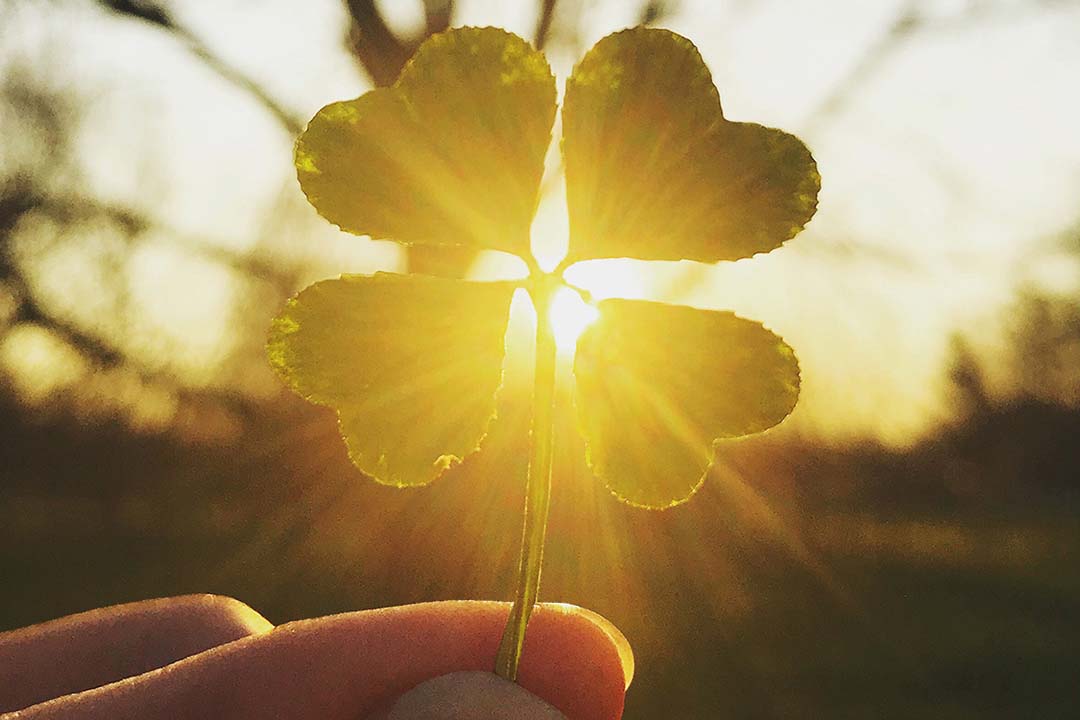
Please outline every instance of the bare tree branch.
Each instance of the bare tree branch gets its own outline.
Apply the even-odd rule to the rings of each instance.
[[[913,32],[921,26],[922,22],[918,13],[918,3],[914,0],[909,0],[888,26],[819,103],[803,125],[803,131],[812,136],[827,121],[838,114],[856,94],[858,90],[867,84],[883,70],[910,38]]]
[[[375,7],[374,0],[346,0],[346,6],[352,22],[348,38],[351,51],[377,86],[387,86],[393,83],[415,49],[412,42],[401,40],[393,33]]]
[[[425,37],[441,32],[449,28],[454,6],[453,0],[424,0],[425,12]]]
[[[652,25],[662,20],[666,16],[672,13],[674,8],[672,6],[678,4],[669,0],[648,0],[643,6],[640,12],[638,21],[640,25]]]
[[[961,12],[943,19],[928,18],[920,12],[918,0],[909,0],[899,10],[892,21],[818,105],[804,124],[803,131],[812,135],[830,118],[841,112],[860,90],[868,85],[890,64],[909,41],[922,34],[970,30],[979,24],[991,22],[1012,22],[1036,12],[1069,7],[1073,0],[1030,0],[1024,3],[998,3],[994,2],[972,3]]]
[[[119,15],[139,20],[172,34],[183,42],[190,53],[201,61],[205,66],[231,85],[243,91],[267,110],[288,134],[296,136],[303,128],[302,121],[286,109],[259,84],[216,54],[190,30],[177,22],[165,9],[155,3],[141,0],[97,0],[101,5]]]
[[[69,195],[65,196],[37,194],[28,189],[5,193],[0,199],[0,238],[6,238],[20,218],[33,211],[40,211],[68,225],[91,219],[104,219],[115,225],[129,241],[152,229],[160,229],[160,224],[125,207],[106,204],[84,196]],[[0,246],[0,277],[20,301],[20,309],[16,317],[17,321],[38,323],[53,329],[70,344],[91,358],[108,365],[119,365],[124,359],[123,352],[104,339],[91,333],[39,302],[21,270],[11,256],[10,243],[6,242]],[[250,256],[240,256],[206,242],[187,239],[184,246],[196,255],[231,268],[245,276],[271,284],[280,295],[286,295],[295,288],[295,273],[280,268],[275,264]],[[176,233],[165,232],[166,238],[181,239]]]
[[[426,24],[423,34],[416,37],[401,39],[394,34],[376,8],[373,0],[344,0],[352,22],[349,37],[349,45],[358,61],[377,86],[391,85],[422,42],[431,35],[445,30],[449,27],[454,5],[452,0],[425,0]],[[408,271],[454,277],[463,277],[477,254],[469,248],[414,245],[405,249]]]
[[[351,26],[348,36],[349,48],[376,86],[387,86],[393,84],[400,72],[422,42],[429,36],[448,29],[453,9],[453,1],[426,0],[425,5],[425,29],[419,37],[400,38],[393,33],[375,6],[374,0],[345,0],[345,5],[351,19]]]
[[[546,44],[550,31],[556,5],[556,0],[543,0],[541,10],[534,35],[534,44],[536,48],[542,50]]]

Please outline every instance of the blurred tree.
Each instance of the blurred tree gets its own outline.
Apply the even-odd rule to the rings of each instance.
[[[187,399],[223,408],[239,422],[250,415],[257,402],[250,394],[221,381],[210,387],[191,387],[166,368],[150,366],[128,351],[124,339],[52,303],[35,284],[30,269],[22,260],[32,251],[19,251],[16,229],[45,221],[59,231],[55,242],[74,243],[91,228],[105,227],[119,242],[112,255],[113,292],[119,292],[125,284],[120,271],[142,244],[165,237],[185,251],[212,263],[220,263],[242,278],[266,289],[257,302],[271,308],[295,289],[302,267],[224,250],[216,243],[178,233],[152,216],[152,203],[129,205],[99,200],[78,175],[70,140],[78,130],[80,98],[65,90],[50,91],[29,71],[9,72],[0,91],[7,113],[14,120],[7,154],[17,152],[19,158],[5,158],[6,172],[0,182],[0,288],[6,298],[0,317],[6,327],[28,325],[41,329],[88,362],[92,373],[100,375],[111,370],[134,371],[140,383],[151,383],[183,403]],[[219,53],[178,17],[169,4],[152,0],[88,0],[111,14],[144,24],[152,32],[164,32],[177,39],[193,60],[259,106],[289,136],[296,136],[305,122],[262,84]],[[414,36],[397,36],[373,0],[343,0],[348,26],[342,30],[343,44],[375,85],[389,85],[425,38],[449,27],[455,8],[453,0],[424,0],[424,25]],[[462,277],[476,258],[471,251],[450,247],[414,247],[407,250],[406,261],[414,272]],[[578,23],[579,5],[568,4],[563,21],[556,22],[558,8],[555,0],[538,0],[534,42],[541,47],[557,33],[572,34]],[[660,21],[673,3],[643,1],[639,14],[644,22]],[[22,4],[16,0],[0,7],[0,13],[17,14]],[[255,327],[249,338],[258,339],[263,334]],[[263,314],[252,314],[255,323]]]
[[[949,378],[955,397],[954,407],[957,417],[965,421],[978,416],[984,415],[991,409],[992,401],[979,356],[969,343],[960,336],[954,336],[951,340]]]
[[[1080,303],[1072,296],[1052,296],[1029,290],[1020,296],[1009,324],[1009,374],[1016,384],[1016,390],[1021,396],[1073,408],[1080,408]]]

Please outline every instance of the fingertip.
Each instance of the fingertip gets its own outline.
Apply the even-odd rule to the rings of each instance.
[[[528,627],[518,680],[522,686],[550,702],[571,719],[616,720],[622,716],[626,689],[633,674],[633,655],[625,636],[609,621],[598,614],[573,605],[561,604],[545,604],[537,607]]]
[[[594,611],[571,604],[565,603],[547,603],[542,606],[553,612],[561,612],[571,615],[578,616],[592,623],[605,634],[617,653],[624,682],[624,690],[629,688],[635,672],[635,661],[632,648],[628,640],[615,624],[602,615]]]
[[[234,628],[240,633],[250,635],[258,634],[272,630],[275,626],[255,610],[246,604],[232,597],[209,594],[191,596],[200,606],[204,608],[210,617],[217,617],[224,625]]]

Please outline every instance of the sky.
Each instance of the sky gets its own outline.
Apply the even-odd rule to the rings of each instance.
[[[619,263],[575,269],[570,277],[600,294],[637,296],[734,311],[777,330],[796,350],[803,368],[803,398],[786,427],[837,439],[868,434],[894,446],[912,442],[951,415],[944,381],[951,338],[964,332],[991,362],[1003,343],[1003,316],[1021,289],[1033,285],[1059,293],[1080,290],[1080,267],[1056,244],[1080,220],[1080,99],[1075,80],[1080,73],[1080,3],[1033,1],[767,0],[685,1],[661,24],[694,40],[712,71],[727,118],[777,126],[804,138],[818,161],[823,183],[818,214],[803,234],[767,256],[711,267],[685,263]],[[346,236],[320,220],[303,202],[291,168],[291,138],[255,102],[206,69],[181,41],[138,22],[116,18],[83,1],[51,4],[24,3],[0,31],[0,68],[21,62],[37,81],[74,99],[81,115],[74,147],[80,184],[100,199],[140,208],[159,221],[160,242],[151,233],[135,252],[120,253],[106,232],[65,239],[42,218],[29,218],[17,246],[42,298],[105,335],[114,334],[130,353],[199,387],[228,387],[264,397],[279,391],[252,339],[234,331],[238,324],[264,322],[278,309],[257,303],[270,293],[218,260],[217,250],[297,267],[299,280],[400,267],[395,245]],[[301,119],[330,101],[357,96],[370,86],[342,46],[345,18],[337,1],[188,0],[169,4],[180,23]],[[0,364],[25,397],[42,397],[93,372],[40,331],[23,328],[0,343]],[[635,22],[636,3],[577,1],[562,6],[581,11],[575,39],[547,53],[561,84],[580,54],[601,36]],[[453,24],[496,25],[529,36],[537,18],[532,2],[460,2]],[[395,28],[417,23],[417,2],[381,2]],[[536,231],[557,235],[563,198],[546,197]],[[0,111],[5,137],[21,120]],[[158,397],[157,417],[168,417],[170,399]],[[916,18],[903,36],[895,32],[902,17]],[[133,396],[152,392],[135,382]]]

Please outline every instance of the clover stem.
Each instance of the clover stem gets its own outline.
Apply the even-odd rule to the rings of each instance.
[[[531,288],[536,315],[536,351],[530,446],[530,460],[526,485],[526,499],[516,596],[507,621],[496,658],[495,673],[510,681],[516,680],[527,625],[538,595],[550,499],[554,435],[553,425],[556,375],[556,343],[549,312],[555,285],[549,282],[539,282]]]

